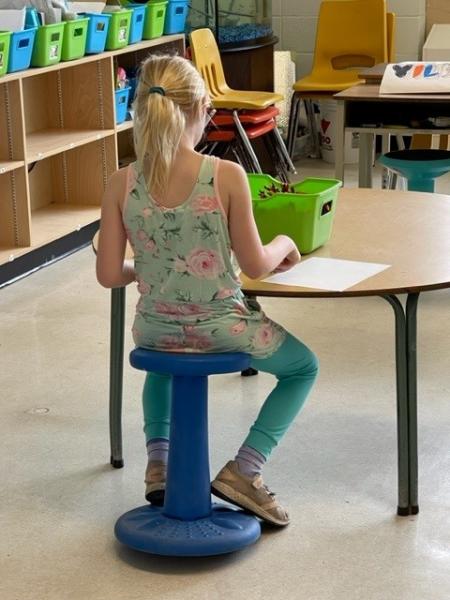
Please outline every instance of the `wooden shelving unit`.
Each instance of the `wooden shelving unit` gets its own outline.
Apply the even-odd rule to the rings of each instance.
[[[170,35],[132,45],[120,50],[100,54],[46,68],[33,69],[0,77],[0,270],[15,260],[95,223],[99,219],[101,199],[106,182],[111,173],[133,157],[131,121],[116,125],[115,116],[114,76],[117,66],[136,67],[153,51],[184,53],[184,35]]]

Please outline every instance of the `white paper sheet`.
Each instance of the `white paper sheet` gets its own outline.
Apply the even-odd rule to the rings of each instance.
[[[273,275],[266,278],[263,281],[271,283],[333,291],[343,291],[376,274],[390,267],[390,265],[325,258],[314,257],[305,260],[286,272]]]

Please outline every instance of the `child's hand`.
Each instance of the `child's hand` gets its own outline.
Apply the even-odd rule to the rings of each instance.
[[[287,271],[297,264],[301,260],[301,256],[299,251],[295,246],[292,251],[287,255],[274,271],[274,273],[278,273]]]

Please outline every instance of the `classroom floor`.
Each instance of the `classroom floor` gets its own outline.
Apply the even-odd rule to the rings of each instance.
[[[124,469],[114,470],[108,465],[108,370],[109,292],[96,284],[92,251],[87,248],[0,291],[0,359],[2,484],[0,491],[0,597],[5,600],[243,600],[447,600],[450,596],[450,372],[449,366],[450,291],[424,293],[419,305],[419,373],[420,515],[404,518],[396,517],[396,428],[393,311],[383,299],[263,300],[265,310],[313,348],[321,360],[321,376],[305,408],[268,465],[264,476],[291,512],[292,524],[284,530],[265,530],[259,543],[242,552],[217,558],[174,560],[139,554],[118,545],[113,536],[114,521],[123,512],[143,503],[143,476],[146,460],[139,402],[143,375],[126,366],[124,386]],[[250,379],[237,375],[212,377],[210,388],[210,438],[212,475],[234,454],[272,384],[271,376],[262,374]],[[311,160],[300,163],[301,174],[333,175],[330,165]],[[128,296],[127,333],[130,328],[137,294],[131,289]],[[355,185],[355,168],[346,184]],[[133,347],[128,332],[125,348]],[[450,182],[440,181],[440,190]]]

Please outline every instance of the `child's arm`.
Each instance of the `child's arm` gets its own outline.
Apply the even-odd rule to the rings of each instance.
[[[107,288],[123,287],[135,280],[135,274],[132,261],[124,261],[126,245],[126,234],[122,220],[121,205],[126,193],[127,181],[126,170],[121,170],[114,173],[109,180],[103,196],[96,266],[97,279],[100,284]]]
[[[293,240],[286,235],[277,235],[270,243],[263,245],[260,238],[253,215],[250,191],[247,177],[241,166],[224,160],[221,164],[220,182],[223,182],[224,191],[228,198],[229,231],[233,250],[243,272],[250,278],[257,278],[277,270],[287,270],[296,264],[300,259],[300,254]]]

